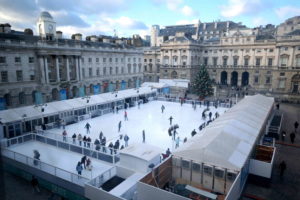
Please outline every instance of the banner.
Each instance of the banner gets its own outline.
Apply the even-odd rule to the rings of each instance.
[[[0,110],[5,110],[6,108],[6,103],[4,98],[0,98]]]
[[[79,90],[79,97],[84,97],[85,95],[85,91],[84,87],[80,87]]]
[[[93,86],[94,90],[94,94],[100,94],[100,86],[99,85],[95,85]]]
[[[61,89],[60,92],[60,100],[66,100],[67,98],[67,94],[66,89]]]
[[[35,92],[34,94],[35,100],[35,104],[42,104],[43,102],[42,96],[41,92]]]
[[[126,89],[126,85],[127,83],[123,80],[122,79],[121,86],[120,90],[125,90]]]

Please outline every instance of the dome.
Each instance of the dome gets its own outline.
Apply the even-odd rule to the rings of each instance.
[[[49,12],[45,11],[44,11],[40,14],[40,18],[48,18],[53,19]]]

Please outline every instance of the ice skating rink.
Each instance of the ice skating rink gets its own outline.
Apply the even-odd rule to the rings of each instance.
[[[76,167],[78,161],[80,161],[83,155],[69,151],[39,142],[35,141],[31,141],[12,146],[8,148],[13,151],[24,155],[33,158],[33,150],[38,150],[40,154],[40,161],[44,162],[64,170],[77,174]],[[91,158],[93,168],[92,171],[86,170],[81,171],[83,176],[89,179],[93,178],[113,167],[105,162],[100,161],[96,159]]]
[[[168,133],[170,125],[169,119],[171,115],[173,119],[172,125],[176,124],[180,125],[177,131],[181,141],[180,146],[186,136],[189,140],[191,137],[191,133],[195,128],[199,135],[199,127],[204,121],[208,121],[208,113],[212,112],[214,118],[216,111],[221,115],[228,109],[219,107],[217,108],[210,106],[210,111],[206,112],[207,117],[206,120],[202,120],[202,112],[207,107],[197,105],[197,110],[193,109],[191,104],[184,104],[181,107],[179,103],[160,101],[151,101],[151,102],[141,105],[139,110],[137,106],[127,109],[129,121],[124,121],[124,110],[120,110],[118,114],[114,113],[105,114],[105,115],[91,119],[86,120],[78,123],[66,126],[66,130],[69,138],[75,133],[77,136],[80,132],[83,136],[85,135],[91,137],[93,143],[96,138],[99,138],[100,131],[102,131],[107,140],[106,147],[110,141],[114,142],[118,139],[120,134],[127,134],[129,137],[129,145],[133,143],[142,143],[142,131],[145,130],[146,139],[146,143],[160,147],[164,151],[168,148],[173,149],[175,145]],[[62,135],[63,128],[59,129],[51,129],[49,132]],[[87,122],[91,125],[90,134],[86,133],[85,125]],[[118,133],[118,125],[119,121],[122,121],[121,131]],[[164,113],[161,113],[161,106],[164,105],[165,107]],[[119,143],[124,146],[124,139]]]

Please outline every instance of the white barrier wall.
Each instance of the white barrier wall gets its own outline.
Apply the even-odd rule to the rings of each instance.
[[[137,200],[189,200],[189,198],[184,197],[161,189],[159,188],[154,187],[150,185],[145,184],[140,182],[138,182],[137,187]]]
[[[87,184],[85,186],[85,197],[91,200],[97,200],[101,199],[110,200],[126,200],[123,198],[114,196],[111,194],[105,191]]]
[[[236,200],[240,198],[240,194],[241,194],[243,188],[241,186],[241,173],[239,173],[234,182],[232,185],[231,189],[229,191],[226,196],[225,200]]]

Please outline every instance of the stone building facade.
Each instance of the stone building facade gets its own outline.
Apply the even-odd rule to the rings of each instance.
[[[200,65],[206,66],[212,79],[220,86],[230,86],[243,87],[246,91],[250,90],[272,95],[279,98],[299,99],[300,89],[300,17],[292,17],[276,27],[272,25],[268,25],[264,27],[248,28],[239,24],[231,23],[236,25],[219,31],[219,35],[204,36],[198,35],[190,29],[184,29],[174,26],[172,30],[171,26],[161,30],[157,36],[156,44],[160,44],[161,59],[160,78],[183,79],[188,79],[193,81],[193,77]],[[174,34],[165,41],[159,35],[165,32]]]
[[[93,94],[98,94],[104,92],[111,92],[129,88],[137,87],[143,82],[143,51],[137,49],[131,46],[127,45],[121,40],[111,40],[99,41],[95,36],[89,41],[83,41],[81,34],[75,34],[72,39],[61,39],[61,32],[55,30],[55,22],[49,13],[43,12],[39,18],[37,27],[40,35],[39,36],[11,30],[5,25],[0,25],[0,69],[1,73],[0,94],[0,105],[1,109],[34,104],[42,104],[50,101],[67,99],[77,97],[82,97]]]

